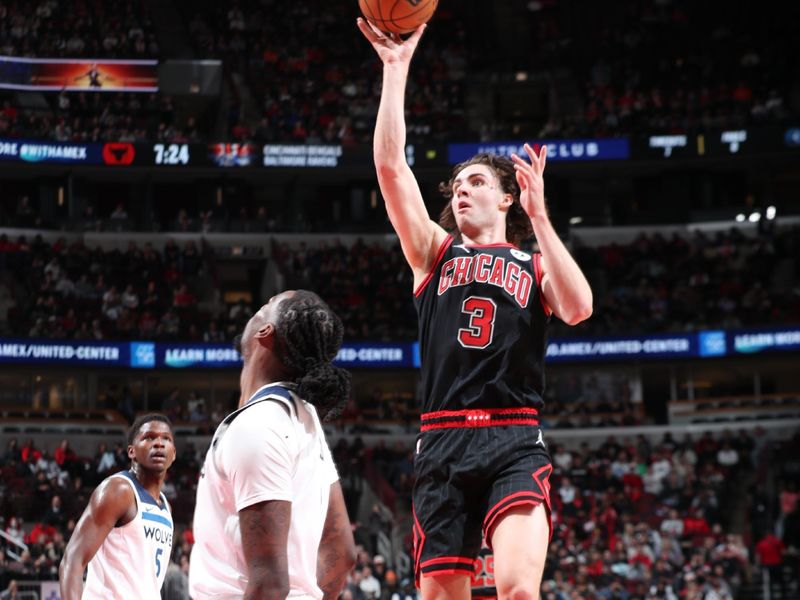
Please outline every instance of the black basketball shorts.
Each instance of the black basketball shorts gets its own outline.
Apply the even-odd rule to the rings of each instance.
[[[421,576],[445,574],[474,574],[483,536],[491,549],[491,535],[501,516],[508,510],[520,506],[544,503],[550,520],[550,495],[549,478],[552,471],[551,459],[534,409],[486,409],[427,413],[422,416],[422,432],[418,438],[414,464],[416,480],[413,492],[414,530],[414,559],[417,584]]]

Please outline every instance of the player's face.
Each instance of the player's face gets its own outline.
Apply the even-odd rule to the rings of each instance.
[[[265,325],[270,323],[275,324],[278,320],[280,305],[283,300],[292,297],[296,292],[292,290],[283,292],[272,297],[248,322],[241,336],[238,349],[246,363],[252,350],[251,346],[254,337]]]
[[[453,183],[453,196],[451,200],[451,207],[459,230],[470,237],[474,237],[478,233],[486,229],[495,227],[498,220],[505,220],[506,212],[500,208],[510,203],[508,194],[504,193],[497,177],[489,166],[480,164],[466,166],[456,177]]]
[[[129,458],[144,468],[161,473],[167,470],[175,460],[176,452],[173,436],[169,426],[161,421],[151,421],[144,424],[140,429],[132,445],[128,446],[128,454]]]

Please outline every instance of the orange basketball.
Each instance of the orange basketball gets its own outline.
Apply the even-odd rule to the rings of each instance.
[[[359,6],[364,16],[373,26],[382,31],[390,33],[406,34],[412,32],[420,25],[429,21],[437,6],[439,0],[359,0]]]

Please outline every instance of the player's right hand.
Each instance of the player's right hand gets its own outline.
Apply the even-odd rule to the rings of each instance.
[[[380,31],[360,16],[357,20],[357,25],[363,34],[375,49],[384,65],[401,65],[408,66],[420,39],[427,26],[426,24],[420,25],[405,41],[397,34],[388,34]]]

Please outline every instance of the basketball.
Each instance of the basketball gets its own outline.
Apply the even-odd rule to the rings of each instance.
[[[413,31],[422,24],[429,21],[436,9],[439,0],[358,0],[361,11],[369,23],[380,30],[389,33],[405,34]]]

